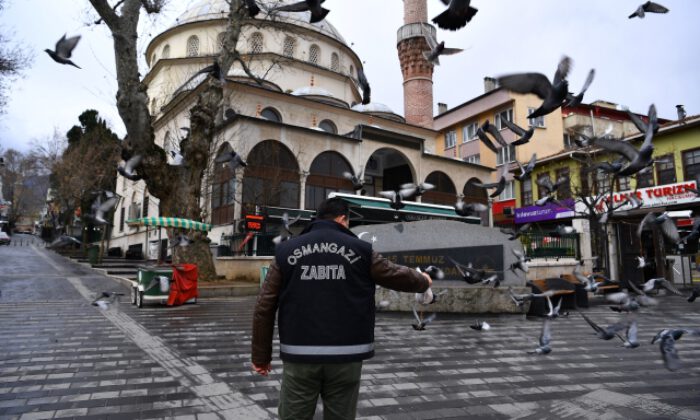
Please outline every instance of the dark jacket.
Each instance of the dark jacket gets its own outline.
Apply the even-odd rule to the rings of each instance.
[[[375,285],[406,292],[424,292],[428,287],[428,280],[415,270],[392,263],[373,251],[370,244],[357,238],[353,233],[334,221],[320,220],[311,223],[300,236],[280,244],[259,295],[253,320],[252,361],[257,365],[265,365],[271,361],[275,313],[279,309],[280,356],[283,360],[308,363],[345,362],[367,359],[373,356],[375,307],[374,302]]]

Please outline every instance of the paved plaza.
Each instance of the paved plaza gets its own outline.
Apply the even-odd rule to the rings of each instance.
[[[0,419],[88,418],[103,419],[169,418],[186,419],[234,419],[275,418],[282,363],[276,359],[268,379],[252,373],[249,357],[254,297],[200,300],[197,304],[171,308],[154,304],[140,309],[128,304],[128,296],[105,312],[89,304],[97,292],[117,290],[128,294],[128,289],[118,282],[36,245],[0,248]],[[435,418],[526,419],[700,419],[700,338],[686,336],[676,344],[685,369],[673,373],[664,368],[658,346],[648,342],[663,327],[700,327],[700,303],[690,304],[680,297],[663,296],[661,305],[638,314],[641,347],[631,350],[620,347],[621,342],[598,340],[577,312],[553,322],[552,354],[541,356],[526,353],[536,347],[542,321],[518,315],[480,317],[493,327],[480,333],[469,328],[477,317],[442,313],[424,332],[411,329],[412,315],[404,313],[378,313],[376,331],[377,355],[364,364],[358,419],[431,419]],[[581,310],[603,326],[620,319],[600,297],[593,297],[591,308]]]

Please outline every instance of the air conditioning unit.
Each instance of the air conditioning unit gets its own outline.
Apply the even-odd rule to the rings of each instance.
[[[513,207],[504,207],[503,210],[503,215],[508,216],[513,216],[514,212],[514,211]]]

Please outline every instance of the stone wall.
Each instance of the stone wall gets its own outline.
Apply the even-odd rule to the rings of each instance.
[[[259,282],[260,278],[260,273],[261,267],[270,265],[274,257],[215,257],[214,262],[217,274],[225,276],[227,280],[246,282]]]
[[[554,259],[534,259],[529,262],[529,271],[527,276],[528,280],[534,280],[547,278],[560,277],[561,274],[571,274],[578,263],[578,261],[572,258],[563,258],[558,260]],[[590,272],[590,269],[583,268],[582,272]]]

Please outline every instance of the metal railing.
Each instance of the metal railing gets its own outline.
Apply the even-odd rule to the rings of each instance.
[[[580,259],[580,239],[579,234],[563,235],[558,235],[547,233],[531,232],[521,235],[519,238],[523,246],[526,256],[530,258],[571,258]]]

